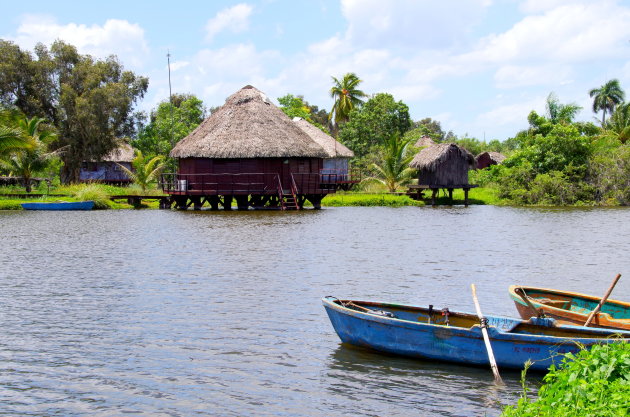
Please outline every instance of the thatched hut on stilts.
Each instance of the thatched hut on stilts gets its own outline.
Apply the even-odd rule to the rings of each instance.
[[[330,156],[324,149],[268,99],[262,92],[251,86],[246,86],[229,97],[224,105],[215,111],[192,132],[174,147],[169,156],[178,158],[178,172],[174,174],[164,174],[162,178],[163,188],[171,197],[177,208],[184,209],[192,205],[198,210],[207,202],[212,209],[222,208],[229,210],[234,199],[240,210],[255,208],[300,209],[307,200],[316,208],[320,208],[323,197],[334,190],[322,184],[320,171],[324,168],[324,160]]]
[[[448,190],[449,197],[452,201],[452,194],[454,189],[459,188],[463,189],[465,194],[465,205],[468,205],[468,190],[477,186],[469,184],[468,179],[468,171],[475,168],[475,158],[471,153],[455,144],[451,143],[437,144],[428,147],[420,151],[414,158],[409,166],[418,170],[418,189],[432,189],[432,204],[435,205],[437,193],[439,189],[444,189]]]

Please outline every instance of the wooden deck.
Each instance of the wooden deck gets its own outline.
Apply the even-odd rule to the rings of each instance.
[[[416,200],[420,200],[424,198],[424,190],[431,190],[431,202],[432,206],[436,206],[437,196],[439,189],[446,189],[448,192],[449,198],[452,202],[453,189],[463,189],[465,197],[464,200],[464,205],[468,207],[468,193],[470,189],[478,187],[478,185],[474,184],[450,185],[429,185],[423,184],[421,185],[409,185],[408,188],[407,195]]]

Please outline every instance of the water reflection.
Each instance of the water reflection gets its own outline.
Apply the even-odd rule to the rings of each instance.
[[[519,373],[503,373],[507,388],[496,390],[489,370],[392,357],[341,346],[320,302],[322,296],[386,301],[471,311],[470,282],[476,282],[483,312],[515,316],[515,310],[506,293],[508,285],[516,283],[603,293],[616,273],[630,274],[630,210],[538,210],[491,207],[460,208],[340,208],[291,213],[231,212],[121,211],[76,213],[0,212],[0,232],[4,250],[0,252],[0,397],[0,413],[11,415],[121,415],[125,413],[150,415],[269,416],[498,415],[499,403],[513,402],[520,392]],[[621,279],[613,295],[628,300],[630,280]]]
[[[513,372],[502,372],[505,386],[497,386],[490,371],[450,364],[396,357],[340,343],[328,360],[329,371],[326,375],[326,381],[330,381],[329,389],[331,396],[340,397],[340,403],[355,403],[350,400],[370,398],[382,405],[377,411],[372,409],[373,415],[408,415],[410,409],[421,415],[467,416],[474,415],[482,408],[489,415],[499,414],[503,404],[511,403],[517,399],[520,393],[520,374]],[[363,410],[368,416],[371,410]]]

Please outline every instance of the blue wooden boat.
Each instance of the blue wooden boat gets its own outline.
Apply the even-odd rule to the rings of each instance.
[[[21,203],[22,208],[25,210],[51,210],[55,211],[66,210],[92,210],[94,205],[94,201],[71,202],[65,202],[41,202],[25,203]]]
[[[353,300],[340,300],[334,297],[325,297],[322,301],[333,326],[342,342],[392,354],[478,366],[490,366],[483,338],[479,318],[472,314],[429,309],[413,306]],[[580,351],[578,344],[588,347],[597,343],[606,343],[617,340],[630,341],[630,332],[572,326],[557,326],[552,318],[533,318],[527,321],[497,316],[487,316],[487,329],[498,368],[509,368],[522,369],[527,359],[532,361],[531,369],[545,372],[552,363],[559,363],[563,353]]]

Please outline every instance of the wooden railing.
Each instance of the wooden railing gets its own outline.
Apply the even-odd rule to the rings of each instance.
[[[268,194],[277,194],[281,188],[278,174],[256,173],[248,173],[236,174],[232,173],[210,174],[181,174],[169,173],[167,174],[162,174],[160,183],[163,191],[170,194],[192,194],[221,195],[225,194],[229,195]]]
[[[271,173],[225,173],[189,174],[167,173],[162,175],[160,182],[163,191],[170,194],[225,195],[248,195],[257,194],[264,195],[277,194],[281,199],[284,192],[279,174]],[[357,171],[323,170],[318,173],[292,173],[289,188],[294,195],[303,194],[321,194],[335,191],[340,184],[349,184],[361,181]]]

